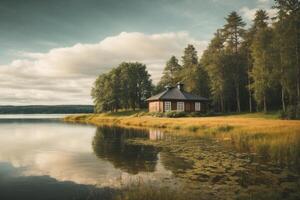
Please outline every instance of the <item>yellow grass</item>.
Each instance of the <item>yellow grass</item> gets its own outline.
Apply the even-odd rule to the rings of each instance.
[[[222,126],[230,126],[234,127],[235,131],[239,130],[238,131],[250,133],[255,133],[259,132],[268,133],[281,133],[283,134],[300,132],[300,120],[291,121],[275,119],[269,119],[246,117],[232,116],[212,117],[178,118],[161,118],[149,116],[143,116],[139,117],[133,116],[111,116],[104,114],[92,114],[88,115],[79,115],[69,116],[65,118],[65,121],[74,122],[88,123],[98,125],[110,124],[114,124],[122,126],[128,126],[156,128],[181,129],[189,130],[194,128],[200,131],[204,128],[214,128]]]

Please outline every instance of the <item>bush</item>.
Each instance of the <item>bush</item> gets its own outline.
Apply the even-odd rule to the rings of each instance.
[[[184,117],[188,115],[184,112],[180,112],[172,111],[171,112],[167,112],[165,113],[165,117],[174,118]]]
[[[176,118],[183,117],[187,116],[187,113],[184,112],[180,112],[172,111],[170,112],[164,112],[166,113],[160,112],[153,112],[148,114],[151,116],[157,117],[161,117]]]

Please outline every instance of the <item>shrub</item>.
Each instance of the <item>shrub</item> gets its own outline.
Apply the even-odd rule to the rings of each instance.
[[[166,112],[164,116],[167,117],[172,118],[176,118],[188,116],[187,115],[185,112],[180,112],[172,111],[170,112]]]
[[[166,113],[160,112],[153,112],[148,114],[151,116],[158,117],[162,117],[175,118],[184,117],[188,115],[184,112],[180,112],[172,111],[170,112],[164,112]]]

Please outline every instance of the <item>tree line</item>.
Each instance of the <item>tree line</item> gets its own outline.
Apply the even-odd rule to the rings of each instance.
[[[190,44],[185,50],[182,59],[182,66],[178,64],[178,59],[173,56],[167,63],[158,87],[161,88],[168,84],[174,84],[178,81],[184,81],[189,91],[197,93],[201,95],[210,97],[213,101],[215,110],[222,112],[235,111],[239,112],[244,111],[265,111],[279,109],[286,111],[288,105],[292,109],[296,109],[295,106],[299,107],[300,95],[300,67],[299,63],[300,43],[300,4],[298,0],[276,0],[274,6],[278,11],[277,16],[271,20],[265,10],[258,10],[250,27],[246,29],[246,24],[237,12],[231,12],[226,18],[226,23],[216,31],[213,38],[199,60],[197,58],[197,54],[194,47]]]
[[[150,74],[146,71],[146,65],[139,63],[128,63],[124,62],[117,67],[113,69],[108,73],[106,73],[99,75],[95,82],[91,92],[91,95],[94,101],[95,107],[96,112],[114,111],[118,111],[118,109],[132,109],[141,108],[145,107],[146,102],[145,101],[151,94],[153,87],[152,82],[150,78]]]
[[[93,113],[95,108],[91,105],[39,105],[19,106],[1,106],[0,104],[0,114],[61,114],[88,113]]]
[[[97,111],[116,110],[120,108],[140,108],[146,105],[144,100],[152,94],[162,91],[166,85],[174,85],[179,81],[185,83],[185,90],[211,99],[213,109],[218,112],[264,111],[273,110],[300,110],[300,66],[299,62],[300,44],[300,5],[299,0],[275,0],[274,8],[278,11],[276,16],[271,19],[265,10],[258,10],[252,23],[248,28],[240,15],[236,12],[231,12],[226,18],[226,23],[216,31],[207,48],[199,59],[195,46],[190,44],[184,50],[181,60],[173,56],[167,61],[161,79],[157,85],[153,86],[145,65],[138,63],[124,63],[107,74],[103,74],[98,77],[92,90],[92,95]]]

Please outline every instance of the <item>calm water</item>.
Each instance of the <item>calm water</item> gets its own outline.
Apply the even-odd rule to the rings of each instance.
[[[286,167],[279,166],[271,162],[264,162],[260,163],[250,155],[239,152],[214,138],[197,136],[190,133],[179,134],[173,133],[164,133],[159,130],[140,130],[106,126],[100,127],[65,123],[58,119],[63,115],[38,115],[0,116],[0,200],[31,199],[109,199],[122,190],[123,186],[136,182],[150,183],[157,185],[161,184],[198,194],[200,199],[300,199],[300,178],[298,174]]]
[[[140,131],[117,128],[99,127],[63,123],[58,120],[53,120],[54,116],[40,118],[36,115],[33,117],[28,117],[21,119],[23,116],[9,116],[9,119],[0,118],[0,199],[90,199],[98,196],[102,197],[109,196],[120,186],[138,179],[158,181],[172,176],[172,172],[168,170],[161,164],[159,152],[153,147],[146,147],[138,145],[129,145],[124,143],[124,140],[130,138],[141,138],[150,139],[149,131]],[[156,139],[152,133],[151,139]]]

